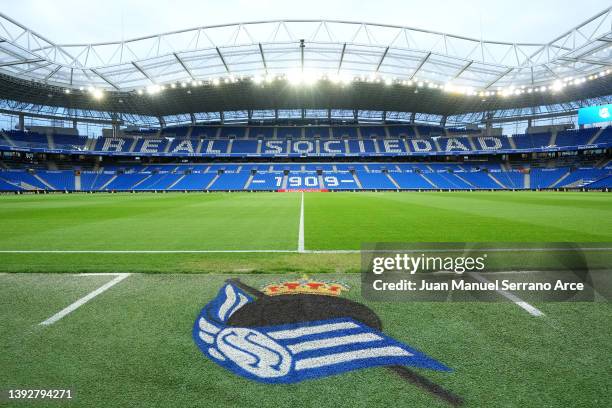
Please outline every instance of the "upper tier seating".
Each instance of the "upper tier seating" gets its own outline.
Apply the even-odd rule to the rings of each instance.
[[[92,140],[80,136],[64,134],[47,135],[35,132],[12,131],[0,133],[0,150],[27,149],[62,150],[67,152],[133,156],[166,155],[179,157],[183,156],[282,157],[322,156],[326,157],[343,156],[403,156],[482,154],[510,151],[515,148],[521,151],[530,150],[570,150],[612,146],[612,130],[606,128],[599,134],[600,128],[561,131],[556,134],[544,133],[515,135],[510,138],[506,136],[485,136],[476,133],[444,132],[425,126],[404,126],[268,127],[207,127],[203,126],[168,128],[159,133],[135,134],[131,133],[116,137],[102,137]]]

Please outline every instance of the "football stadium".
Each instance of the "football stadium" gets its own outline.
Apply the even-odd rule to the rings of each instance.
[[[612,407],[612,143],[612,8],[608,1],[544,2],[528,12],[521,1],[512,6],[474,1],[458,16],[456,2],[380,2],[380,6],[354,3],[307,5],[288,2],[163,2],[140,15],[143,3],[59,1],[4,3],[0,15],[0,406],[15,407],[410,407]],[[99,20],[84,15],[88,9],[101,9]]]

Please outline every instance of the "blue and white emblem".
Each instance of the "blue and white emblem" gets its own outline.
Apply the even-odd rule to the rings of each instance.
[[[323,377],[358,369],[376,366],[409,366],[450,372],[448,367],[420,352],[351,317],[343,317],[270,326],[240,327],[230,322],[231,317],[241,309],[258,301],[233,283],[226,283],[215,298],[204,307],[194,324],[193,337],[200,350],[212,361],[240,376],[264,383],[293,383],[308,379]]]

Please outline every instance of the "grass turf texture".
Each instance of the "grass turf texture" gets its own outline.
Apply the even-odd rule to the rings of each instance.
[[[75,397],[71,402],[2,402],[2,406],[79,407],[129,406],[134,407],[179,407],[342,406],[365,407],[447,406],[433,397],[382,368],[367,369],[292,385],[269,385],[252,382],[233,375],[205,358],[192,341],[191,328],[200,308],[215,295],[227,275],[144,274],[131,276],[52,326],[37,326],[41,321],[112,278],[108,276],[77,276],[62,274],[0,274],[0,348],[0,383],[3,388],[73,388]],[[419,349],[453,368],[453,374],[418,370],[422,374],[462,396],[468,406],[538,407],[547,406],[612,406],[612,398],[607,390],[610,376],[612,306],[606,303],[550,303],[537,305],[547,316],[535,319],[513,303],[365,303],[380,316],[386,333]],[[355,286],[346,296],[360,302],[359,275],[336,274],[325,277],[340,279]],[[285,277],[281,275],[243,277],[245,283],[256,286]]]
[[[0,217],[3,233],[0,237],[0,250],[297,250],[301,194],[281,193],[145,194],[95,194],[0,196]],[[612,195],[598,193],[500,192],[390,193],[304,193],[305,219],[305,248],[311,250],[358,250],[362,242],[436,242],[441,241],[516,242],[612,242]],[[223,254],[25,254],[2,253],[1,272],[186,272],[276,273],[285,272],[357,272],[360,263],[359,254],[228,253]]]

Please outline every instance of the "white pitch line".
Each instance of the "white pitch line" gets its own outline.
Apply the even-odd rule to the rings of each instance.
[[[402,249],[392,250],[357,250],[359,249],[347,250],[338,249],[336,250],[284,250],[264,249],[242,250],[0,250],[0,254],[77,254],[187,254],[242,253],[295,253],[318,254],[340,254],[363,253],[423,253],[457,252],[464,253],[467,249],[454,249],[425,248],[421,249],[407,250]],[[547,251],[556,252],[585,251],[612,251],[612,247],[594,247],[592,248],[578,248],[574,249],[568,248],[481,248],[473,249],[483,252],[543,252]]]
[[[297,250],[12,250],[0,251],[0,253],[27,254],[188,254],[219,253],[297,253]]]
[[[505,290],[500,289],[496,291],[503,296],[510,300],[526,311],[530,314],[537,317],[544,316],[545,314],[537,308],[526,302],[517,296]],[[492,282],[483,276],[479,273],[475,272],[470,272],[469,274],[479,281],[487,284]]]
[[[55,323],[78,308],[118,283],[127,278],[131,274],[127,273],[119,273],[115,278],[102,286],[86,295],[46,320],[40,323],[40,325],[51,325]]]
[[[298,244],[298,248],[296,252],[301,253],[305,252],[304,237],[304,194],[302,191],[301,196],[301,201],[300,216],[299,227]]]

